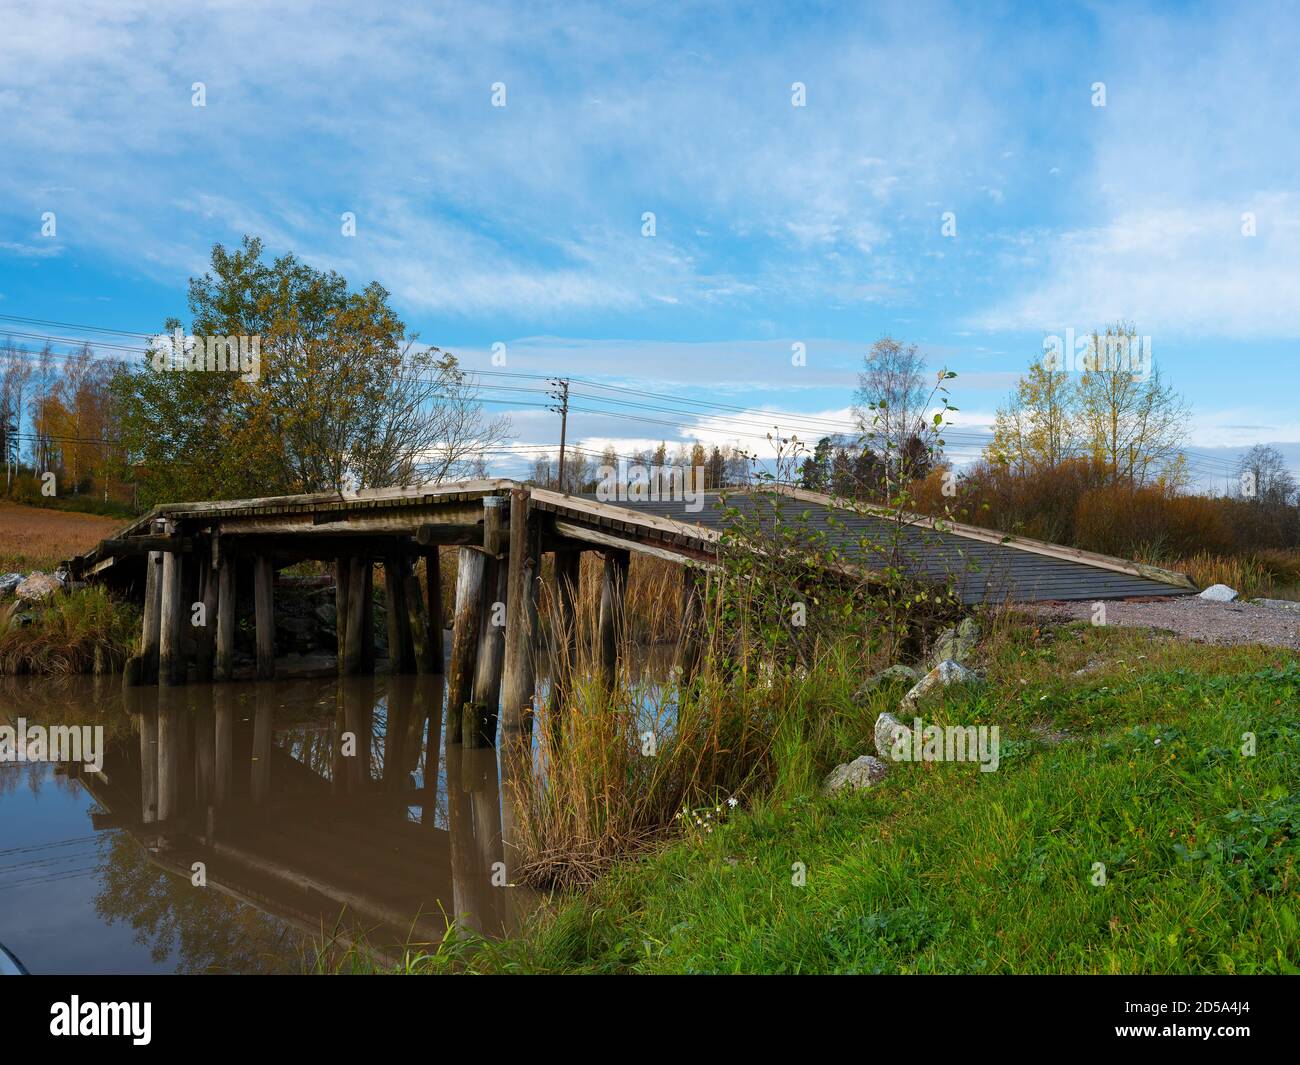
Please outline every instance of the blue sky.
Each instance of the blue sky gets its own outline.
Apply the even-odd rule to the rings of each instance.
[[[488,368],[492,344],[505,343],[508,372],[573,375],[694,400],[772,411],[733,422],[680,412],[647,415],[683,425],[636,421],[637,409],[592,399],[583,404],[620,415],[575,414],[570,435],[594,447],[699,437],[757,447],[766,423],[813,428],[845,419],[862,353],[882,333],[918,343],[933,366],[953,368],[959,456],[972,450],[1017,374],[1042,350],[1043,337],[1126,319],[1151,339],[1156,361],[1196,410],[1190,438],[1200,474],[1222,478],[1229,456],[1252,442],[1279,442],[1300,467],[1300,420],[1289,399],[1300,335],[1300,96],[1295,89],[1300,17],[1289,5],[1121,4],[627,5],[399,5],[218,3],[205,5],[119,0],[32,6],[0,0],[0,314],[148,332],[185,310],[186,278],[203,270],[211,245],[251,233],[361,284],[378,279],[421,339],[457,353],[469,368]],[[540,408],[509,407],[520,443],[554,443],[558,419]],[[41,215],[53,211],[58,235],[41,236]],[[192,107],[192,83],[205,83],[206,107]],[[807,366],[791,366],[792,344],[806,345]],[[356,236],[341,234],[342,213],[356,213]],[[792,107],[793,83],[806,85],[806,107]],[[956,215],[956,236],[942,235],[944,212]],[[655,236],[642,236],[644,212],[655,213]],[[492,106],[493,84],[505,84],[505,107]],[[1244,213],[1254,213],[1256,236],[1242,235]],[[1105,107],[1093,106],[1095,82],[1105,83]]]

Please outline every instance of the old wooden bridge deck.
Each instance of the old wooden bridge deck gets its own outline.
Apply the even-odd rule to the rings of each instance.
[[[716,493],[708,493],[697,509],[680,500],[612,503],[535,488],[501,478],[437,485],[161,506],[68,565],[73,577],[127,588],[145,602],[140,652],[128,665],[128,684],[233,678],[237,602],[253,600],[259,677],[274,677],[274,572],[304,559],[327,560],[334,568],[340,672],[368,673],[374,666],[371,581],[375,561],[384,564],[391,670],[434,674],[444,671],[440,547],[458,547],[452,646],[447,674],[449,706],[477,707],[466,719],[465,740],[491,743],[498,704],[508,732],[531,707],[534,691],[532,654],[537,628],[536,591],[543,553],[553,552],[557,604],[569,618],[575,602],[581,552],[595,550],[605,558],[599,628],[603,668],[613,673],[622,623],[622,598],[631,551],[683,563],[683,623],[688,633],[698,612],[698,570],[718,559],[727,519]],[[751,493],[728,491],[724,505],[761,522],[799,521],[851,554],[861,539],[883,543],[896,534],[907,565],[920,577],[952,584],[965,604],[1179,595],[1196,590],[1187,577],[1151,566],[967,526],[915,517],[899,526],[884,511],[838,509],[829,497],[788,487]],[[493,623],[494,604],[507,604],[504,627]],[[692,666],[690,640],[683,640],[684,668]]]

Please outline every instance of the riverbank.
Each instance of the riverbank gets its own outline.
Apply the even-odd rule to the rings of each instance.
[[[1258,647],[1216,649],[1141,630],[1074,625],[1059,628],[1024,622],[1004,626],[978,651],[986,685],[953,687],[923,709],[927,722],[1001,726],[1001,760],[995,773],[968,763],[894,764],[883,782],[861,792],[826,799],[817,788],[829,764],[804,749],[778,748],[777,787],[764,799],[718,810],[702,829],[692,817],[674,840],[643,859],[619,863],[587,891],[561,896],[519,937],[495,943],[460,936],[432,954],[411,953],[405,971],[677,973],[699,972],[1296,973],[1300,968],[1300,659],[1289,651]],[[898,690],[880,689],[837,710],[836,736],[867,736],[878,712],[897,704]],[[867,744],[844,743],[834,756],[845,760],[874,751]]]

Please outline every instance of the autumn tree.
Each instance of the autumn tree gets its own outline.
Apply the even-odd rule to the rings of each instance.
[[[993,428],[993,439],[986,449],[986,455],[992,461],[1009,466],[1018,473],[1039,469],[1053,469],[1066,459],[1078,453],[1081,441],[1077,385],[1067,372],[1036,360],[1031,362],[1027,373],[1021,377],[1007,403],[998,409]]]
[[[190,281],[191,333],[197,337],[245,337],[258,344],[257,372],[176,372],[155,367],[152,361],[116,377],[113,387],[122,407],[123,436],[144,473],[150,498],[198,499],[365,488],[474,475],[484,470],[485,456],[509,434],[508,420],[487,418],[472,383],[453,355],[417,344],[388,303],[388,292],[375,282],[355,292],[339,273],[314,269],[291,254],[267,261],[259,239],[246,237],[237,249],[214,246],[209,272]]]
[[[1108,327],[1104,334],[1095,333],[1078,388],[1079,415],[1085,446],[1093,457],[1110,469],[1114,482],[1141,486],[1157,479],[1174,484],[1183,478],[1182,444],[1185,439],[1190,410],[1182,398],[1164,380],[1158,367],[1148,358],[1138,359],[1138,340],[1134,327],[1122,325]]]

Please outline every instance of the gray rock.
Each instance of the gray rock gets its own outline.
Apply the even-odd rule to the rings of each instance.
[[[863,755],[851,762],[838,765],[827,776],[823,782],[821,791],[825,795],[833,795],[848,789],[856,790],[869,787],[883,779],[887,772],[887,765],[870,755]]]
[[[20,583],[15,590],[15,594],[18,599],[24,601],[38,601],[43,600],[62,590],[63,585],[55,576],[39,572],[35,572]]]
[[[896,738],[901,734],[910,736],[910,729],[904,725],[892,714],[885,712],[879,715],[874,726],[874,742],[878,755],[887,762],[893,760],[892,751]]]
[[[7,573],[0,576],[0,597],[4,597],[12,594],[23,581],[25,577],[20,573]]]
[[[902,709],[910,709],[921,699],[936,690],[958,683],[970,683],[978,681],[979,677],[971,670],[952,660],[944,660],[932,669],[910,690],[905,694],[900,704]]]
[[[1263,598],[1257,598],[1250,601],[1252,605],[1287,611],[1295,613],[1300,613],[1300,602],[1295,601]]]
[[[1238,597],[1238,592],[1225,584],[1215,584],[1205,589],[1199,593],[1199,598],[1217,602],[1234,602]]]
[[[335,604],[331,602],[317,605],[314,610],[314,615],[320,624],[333,628],[336,622],[336,611]]]
[[[855,695],[855,700],[860,700],[880,686],[895,681],[905,682],[909,687],[915,684],[921,678],[921,672],[911,667],[900,664],[895,664],[870,676],[859,688]]]
[[[973,655],[979,639],[979,628],[974,618],[968,617],[961,622],[959,626],[943,630],[935,644],[931,660],[932,664],[936,666],[941,662],[950,660],[961,663],[969,662]]]

